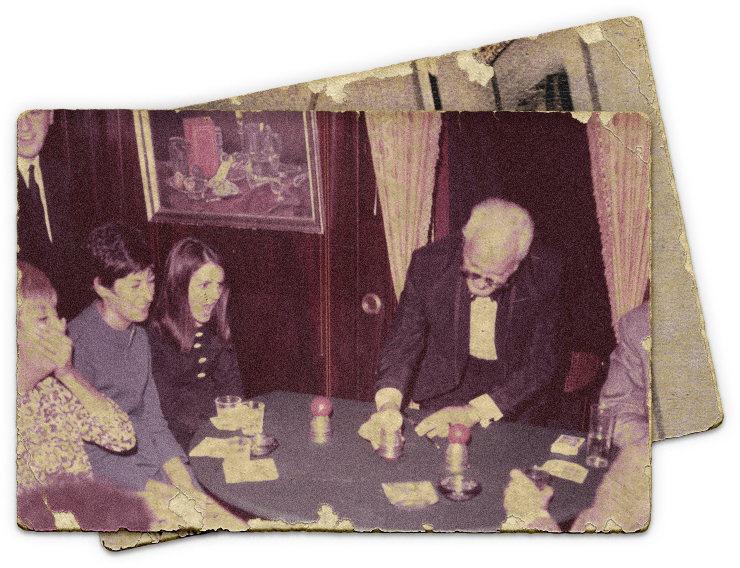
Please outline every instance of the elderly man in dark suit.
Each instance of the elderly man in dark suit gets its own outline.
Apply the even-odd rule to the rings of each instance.
[[[447,436],[450,423],[471,425],[501,419],[536,422],[558,391],[555,380],[559,357],[560,282],[562,269],[559,260],[533,241],[534,225],[528,212],[514,203],[493,198],[476,205],[461,233],[452,234],[414,252],[389,338],[382,349],[376,381],[376,411],[358,432],[377,448],[381,429],[400,425],[400,409],[411,400],[433,413],[416,427],[418,435]]]
[[[72,221],[72,211],[68,180],[64,167],[50,157],[41,153],[49,129],[53,122],[54,110],[31,110],[20,114],[17,125],[18,156],[17,161],[18,216],[17,220],[18,258],[38,267],[48,276],[59,295],[58,310],[62,317],[72,318],[90,299],[92,292],[85,293],[77,276],[82,267],[77,261],[77,241]]]

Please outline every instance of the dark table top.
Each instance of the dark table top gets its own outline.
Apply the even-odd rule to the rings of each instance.
[[[485,430],[479,425],[472,427],[469,448],[470,467],[465,473],[481,484],[483,492],[469,501],[455,503],[438,493],[439,501],[421,510],[409,511],[394,507],[386,497],[381,484],[408,481],[430,481],[434,487],[445,474],[444,458],[447,441],[438,439],[439,450],[428,439],[417,436],[409,422],[404,420],[405,443],[402,457],[390,462],[376,454],[369,443],[356,433],[374,410],[374,404],[332,397],[333,440],[324,446],[311,442],[309,432],[311,417],[310,405],[314,395],[276,391],[254,398],[265,402],[264,433],[278,439],[279,447],[267,457],[274,459],[279,475],[278,480],[225,484],[222,458],[190,457],[191,465],[199,482],[210,492],[222,501],[259,517],[288,522],[316,522],[321,504],[329,504],[340,520],[349,519],[357,530],[424,531],[424,524],[431,525],[435,531],[491,532],[498,530],[505,517],[503,496],[513,468],[525,469],[552,459],[560,459],[585,465],[585,447],[574,458],[551,453],[550,447],[560,434],[572,432],[501,421],[493,423]],[[580,511],[590,506],[605,470],[590,469],[583,485],[553,477],[550,483],[554,490],[549,512],[559,524],[574,519]],[[227,438],[240,433],[218,430],[207,420],[193,437],[192,448],[206,437]]]

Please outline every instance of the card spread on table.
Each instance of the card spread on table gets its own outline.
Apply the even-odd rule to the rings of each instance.
[[[213,425],[220,430],[234,431],[241,429],[244,423],[243,418],[237,413],[227,416],[221,416],[211,417],[210,419]]]
[[[589,470],[578,464],[562,460],[549,460],[541,467],[554,476],[578,483],[583,483]]]
[[[438,502],[438,497],[430,481],[412,482],[381,483],[386,496],[393,505],[401,508],[414,509],[419,509]]]
[[[224,458],[223,466],[226,483],[237,483],[248,482],[269,481],[278,479],[279,475],[273,459],[269,458],[257,460],[251,460],[248,452],[247,454],[234,455]]]
[[[189,455],[193,457],[202,457],[225,458],[232,455],[244,453],[249,457],[251,449],[251,439],[238,436],[233,437],[224,439],[207,437],[202,440],[196,447],[192,449]]]
[[[574,456],[578,454],[580,448],[586,439],[580,437],[565,435],[560,435],[556,441],[551,445],[551,452],[570,456]]]

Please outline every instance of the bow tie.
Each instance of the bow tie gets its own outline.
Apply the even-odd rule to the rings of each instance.
[[[507,287],[503,287],[493,291],[489,296],[478,296],[469,292],[469,301],[472,303],[476,298],[480,298],[487,299],[493,301],[500,302],[505,291]]]

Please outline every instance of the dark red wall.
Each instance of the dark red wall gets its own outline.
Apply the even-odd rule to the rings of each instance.
[[[229,306],[235,345],[249,396],[278,389],[370,400],[373,392],[372,382],[380,346],[384,340],[394,303],[393,292],[380,210],[374,215],[375,180],[364,118],[356,113],[318,113],[318,120],[327,227],[324,235],[289,232],[147,222],[132,112],[125,110],[90,110],[82,111],[58,111],[45,148],[67,163],[78,231],[83,235],[109,219],[118,218],[145,231],[155,254],[158,277],[171,245],[188,234],[210,243],[221,253],[232,291]],[[382,297],[384,307],[379,315],[369,316],[360,309],[362,296],[371,291]]]

